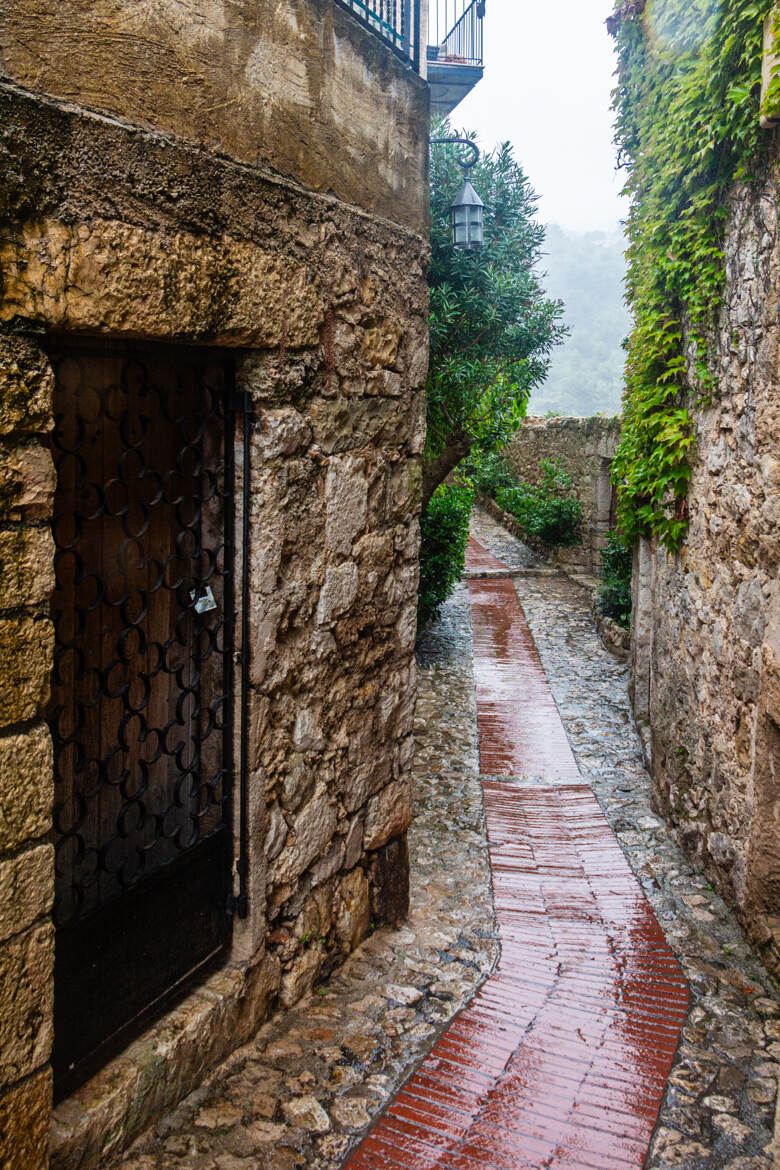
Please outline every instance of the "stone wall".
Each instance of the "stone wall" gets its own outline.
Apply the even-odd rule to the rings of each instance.
[[[38,441],[50,428],[53,377],[37,346],[21,336],[0,335],[0,1074],[0,1146],[4,1170],[27,1170],[42,1165],[48,1139],[51,1087],[48,1064],[52,1041],[54,932],[48,917],[53,898],[53,847],[46,840],[52,821],[52,744],[43,715],[49,692],[53,634],[47,606],[53,583],[53,542],[48,524],[54,488],[53,463]]]
[[[47,1164],[52,1026],[52,788],[51,739],[43,719],[54,649],[47,604],[53,581],[50,526],[54,476],[44,439],[52,427],[50,345],[84,337],[215,346],[233,355],[237,389],[249,395],[251,492],[249,506],[249,916],[235,923],[230,965],[56,1112],[53,1166],[96,1166],[196,1083],[207,1067],[248,1036],[272,1005],[295,1003],[379,922],[398,922],[405,912],[408,884],[405,831],[409,823],[420,478],[427,354],[426,220],[427,90],[380,42],[327,0],[289,0],[262,16],[254,4],[169,5],[165,18],[145,5],[20,4],[3,16],[0,40],[8,83],[0,83],[0,289],[0,449],[2,494],[0,817],[0,1139],[4,1170],[34,1170]]]
[[[547,459],[559,461],[573,480],[574,490],[582,506],[583,522],[581,543],[576,546],[551,550],[540,547],[540,551],[565,569],[586,574],[597,574],[600,568],[600,551],[603,547],[605,535],[614,524],[613,491],[610,479],[610,469],[619,438],[619,418],[586,418],[562,417],[550,418],[528,417],[507,448],[507,456],[515,474],[520,481],[536,484],[541,480],[540,463]]]
[[[294,179],[313,191],[331,193],[350,204],[418,230],[428,217],[427,153],[419,148],[427,123],[427,90],[383,43],[330,0],[283,0],[272,5],[251,0],[166,0],[128,4],[120,0],[17,0],[4,8],[0,24],[0,73],[20,87],[171,135],[254,168],[259,165]]]
[[[639,549],[634,570],[633,683],[635,705],[651,758],[658,806],[676,828],[681,842],[728,901],[736,906],[752,938],[776,973],[780,973],[780,588],[777,581],[780,552],[780,401],[778,394],[780,343],[777,292],[780,281],[777,188],[770,176],[754,190],[737,189],[733,194],[726,246],[728,282],[717,337],[718,392],[709,407],[695,409],[697,451],[689,495],[690,532],[678,557],[645,542]]]

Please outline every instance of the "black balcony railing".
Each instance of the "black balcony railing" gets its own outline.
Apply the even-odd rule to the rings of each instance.
[[[353,13],[361,22],[389,44],[398,55],[418,69],[420,60],[420,0],[335,0],[338,4]]]
[[[430,0],[427,42],[427,60],[438,64],[463,65],[481,68],[483,64],[483,29],[486,0]],[[421,0],[334,0],[339,6],[348,10],[363,24],[389,45],[396,54],[419,71],[421,56],[425,35],[421,27]]]
[[[483,29],[485,10],[485,0],[433,0],[429,13],[428,60],[463,65],[482,66],[484,61],[483,40]]]

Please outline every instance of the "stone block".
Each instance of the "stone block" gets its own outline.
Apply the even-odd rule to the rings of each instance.
[[[346,837],[344,865],[347,870],[352,869],[357,863],[363,851],[363,837],[364,819],[361,815],[357,815],[352,820]]]
[[[52,845],[43,845],[0,862],[0,943],[25,929],[51,910],[54,893],[54,851]]]
[[[347,562],[336,567],[328,568],[324,584],[320,593],[316,617],[318,625],[326,625],[334,618],[347,611],[356,598],[358,591],[359,574],[357,565],[352,562]]]
[[[270,1013],[272,1003],[279,990],[281,978],[279,959],[273,953],[266,953],[259,962],[250,966],[247,971],[245,989],[239,1003],[239,1012],[235,1043],[248,1042]]]
[[[50,621],[21,618],[0,621],[0,727],[32,719],[40,712],[48,699],[54,647],[54,631]]]
[[[340,944],[347,953],[353,951],[367,935],[370,924],[370,904],[368,880],[363,870],[358,867],[344,877],[338,885],[337,902],[338,908],[336,917],[335,932]]]
[[[54,563],[54,544],[51,532],[48,528],[30,528],[0,532],[0,609],[12,609],[37,606],[48,600],[55,584]]]
[[[47,359],[34,340],[20,336],[6,334],[0,336],[0,436],[16,432],[30,434],[48,431],[52,423],[52,398],[54,383],[53,373]]]
[[[421,333],[420,338],[414,346],[411,353],[408,365],[408,384],[413,389],[418,389],[424,386],[427,376],[429,364],[429,347],[428,332],[426,328]]]
[[[302,415],[293,408],[264,411],[260,417],[254,441],[254,450],[263,461],[271,461],[290,456],[301,447],[307,445],[311,439],[311,428]]]
[[[288,826],[278,805],[274,805],[268,817],[268,829],[265,841],[264,854],[268,861],[273,861],[281,852],[288,834]]]
[[[362,356],[368,366],[385,368],[394,366],[403,332],[400,326],[396,322],[385,320],[366,330],[363,338]]]
[[[297,712],[293,731],[293,744],[297,752],[319,752],[325,747],[325,741],[321,730],[318,711],[314,708],[306,707],[301,709]]]
[[[323,310],[315,280],[305,264],[245,240],[175,231],[163,232],[131,224],[93,218],[88,227],[42,219],[0,244],[0,267],[4,275],[4,294],[0,307],[0,321],[23,315],[45,320],[51,327],[168,339],[181,335],[235,345],[299,347],[316,344]],[[44,256],[48,272],[44,280],[40,257]],[[221,295],[213,295],[218,283]]]
[[[33,927],[0,945],[0,1089],[8,1086],[37,1070],[49,1060],[52,1038],[54,930],[50,923]]]
[[[311,796],[315,786],[315,778],[313,770],[309,766],[301,753],[295,752],[290,759],[282,783],[282,802],[286,810],[294,812]]]
[[[283,1101],[282,1108],[285,1119],[290,1126],[301,1129],[314,1134],[323,1134],[329,1132],[332,1126],[328,1115],[314,1096],[305,1096]]]
[[[43,836],[50,828],[53,797],[53,749],[48,727],[40,726],[25,734],[0,737],[0,850],[12,849],[25,840]]]
[[[0,516],[11,519],[46,520],[52,515],[56,475],[51,454],[36,441],[15,445],[0,450]]]
[[[340,457],[330,459],[326,481],[326,547],[331,554],[350,555],[354,540],[364,531],[367,517],[367,486],[363,461],[350,456]]]
[[[48,1154],[52,1091],[51,1072],[46,1068],[0,1096],[0,1164],[3,1170],[48,1170],[49,1158]]]
[[[411,789],[408,780],[402,779],[388,785],[369,800],[367,807],[364,834],[364,849],[373,850],[385,844],[392,838],[400,835],[405,832],[411,823],[412,807]]]
[[[373,758],[351,767],[346,777],[342,799],[348,813],[356,812],[375,793],[385,786],[391,777],[392,762],[386,752],[380,752],[378,745]]]
[[[393,534],[389,532],[375,533],[371,532],[359,540],[354,550],[355,559],[359,561],[361,570],[372,569],[389,571],[392,567],[394,558]]]
[[[316,886],[328,880],[341,870],[344,865],[345,849],[343,844],[339,844],[324,857],[313,865],[309,875],[312,885]]]
[[[322,966],[323,954],[318,945],[314,945],[304,952],[294,963],[290,971],[281,978],[280,1001],[283,1007],[290,1008],[311,992]]]
[[[294,819],[291,834],[279,856],[269,869],[269,877],[276,887],[294,881],[316,860],[324,856],[336,830],[337,822],[337,810],[327,791],[322,788]]]

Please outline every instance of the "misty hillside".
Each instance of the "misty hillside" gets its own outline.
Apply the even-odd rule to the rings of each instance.
[[[622,231],[574,233],[551,224],[547,229],[542,266],[548,274],[544,281],[548,293],[566,304],[565,319],[571,334],[554,352],[548,380],[532,395],[528,414],[542,414],[551,411],[572,415],[613,414],[620,412],[623,371],[625,354],[620,345],[630,330],[630,318],[623,301],[624,239]]]

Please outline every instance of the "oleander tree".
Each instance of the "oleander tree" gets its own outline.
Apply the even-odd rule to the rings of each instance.
[[[521,424],[532,389],[545,381],[551,351],[565,336],[562,304],[544,294],[539,266],[544,240],[544,227],[535,219],[537,198],[508,142],[482,157],[472,172],[472,182],[485,204],[485,241],[482,250],[461,252],[452,247],[449,207],[463,180],[455,146],[435,145],[431,157],[431,262],[429,272],[431,299],[430,332],[431,351],[427,388],[428,438],[423,473],[423,508],[441,483],[471,452],[496,450],[504,445]],[[439,138],[454,132],[446,121],[435,126],[434,135]]]

